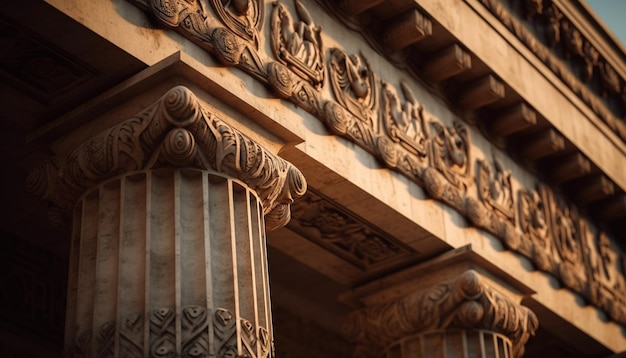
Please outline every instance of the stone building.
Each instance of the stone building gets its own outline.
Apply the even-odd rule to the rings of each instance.
[[[1,144],[4,169],[2,174],[0,357],[302,357],[618,357],[626,351],[626,256],[626,51],[583,1],[545,0],[25,0],[0,3]]]

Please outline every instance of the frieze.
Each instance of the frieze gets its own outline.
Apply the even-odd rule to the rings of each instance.
[[[397,240],[387,236],[378,229],[361,221],[354,215],[345,209],[338,206],[320,195],[309,190],[292,208],[293,217],[287,227],[348,261],[354,265],[367,272],[378,269],[390,267],[408,262],[416,257],[417,252]]]
[[[202,107],[191,91],[181,85],[169,91],[155,103],[142,112],[85,142],[69,154],[59,163],[47,162],[31,173],[28,179],[28,185],[31,190],[49,201],[63,212],[69,213],[78,197],[88,189],[107,179],[123,173],[147,168],[170,167],[193,167],[204,170],[208,169],[231,175],[247,184],[258,194],[263,204],[267,231],[287,224],[290,217],[289,205],[306,191],[306,181],[298,169],[283,159],[274,155]]]
[[[580,252],[593,235],[590,221],[578,213],[575,207],[563,201],[550,189],[540,185],[539,189],[522,188],[513,193],[506,168],[495,164],[495,170],[484,162],[480,166],[470,151],[472,144],[468,128],[460,123],[445,123],[432,115],[418,103],[407,83],[400,84],[403,99],[391,83],[380,80],[364,54],[346,53],[343,49],[318,47],[320,57],[326,61],[327,81],[318,84],[293,64],[280,57],[280,52],[269,54],[261,53],[250,39],[223,26],[224,22],[206,6],[200,6],[175,18],[160,19],[164,26],[172,27],[212,53],[226,65],[235,66],[265,84],[278,97],[289,101],[312,114],[325,124],[329,131],[358,145],[380,160],[383,165],[402,174],[425,189],[431,197],[453,208],[468,219],[469,224],[493,234],[509,249],[527,257],[540,270],[551,273],[565,286],[582,295],[592,304],[604,310],[616,321],[626,325],[626,317],[621,313],[626,305],[626,293],[621,287],[599,284],[600,276],[592,274],[591,264],[601,262],[597,250],[589,253],[594,258],[581,257]],[[493,0],[480,0],[510,29],[596,112],[626,140],[626,129],[570,70],[566,67],[498,2]],[[556,16],[545,29],[555,43],[566,42],[561,13],[556,8],[548,7],[541,11],[545,17],[552,11]],[[285,20],[290,30],[302,27],[303,33],[316,29],[314,20],[301,3],[296,2],[298,19]],[[575,33],[568,33],[572,54],[587,56],[595,72],[595,53],[583,43],[578,51],[579,39]],[[610,68],[601,64],[604,60],[597,58],[599,69],[610,83],[614,75]],[[129,0],[153,14],[153,9],[146,4],[157,0]],[[611,305],[597,293],[604,289],[614,298]],[[185,0],[174,0],[179,10],[192,5]],[[188,138],[185,128],[178,128],[176,138]],[[538,4],[529,4],[532,16],[538,16]],[[201,25],[192,25],[195,18],[204,19]],[[623,279],[624,274],[622,269],[612,271]],[[312,40],[304,46],[312,50],[315,44]],[[296,179],[293,188],[302,187]],[[282,5],[277,4],[273,11],[279,11]],[[185,156],[183,149],[177,155]],[[201,144],[203,139],[194,137]]]

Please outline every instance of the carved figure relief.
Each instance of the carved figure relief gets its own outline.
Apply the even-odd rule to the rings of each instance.
[[[324,78],[324,49],[321,34],[321,28],[315,24],[312,17],[300,0],[294,0],[296,10],[299,20],[294,22],[286,6],[280,2],[276,2],[271,21],[271,46],[276,59],[288,67],[302,78],[306,80],[319,89],[323,86]]]
[[[254,44],[258,49],[260,37],[259,34],[263,25],[265,8],[265,2],[261,0],[210,0],[211,5],[217,15],[227,28],[240,37]]]
[[[437,169],[452,185],[463,191],[467,189],[466,181],[469,175],[470,171],[469,134],[466,127],[457,122],[452,126],[445,126],[436,120],[430,121],[431,131],[431,165]]]
[[[487,162],[482,160],[478,160],[478,167],[477,186],[479,196],[486,206],[505,218],[510,221],[514,221],[514,207],[511,180],[511,175],[510,171],[504,169],[500,161],[494,160],[495,172],[492,172],[491,166]]]
[[[355,116],[370,127],[374,132],[378,132],[378,119],[377,115],[378,107],[378,97],[377,80],[375,75],[366,59],[361,55],[348,55],[340,49],[334,48],[331,51],[331,56],[329,66],[329,72],[330,80],[334,95],[339,103]]]
[[[402,147],[411,153],[423,159],[427,158],[427,137],[425,123],[423,113],[423,108],[417,101],[414,95],[406,83],[401,82],[401,86],[405,101],[401,102],[394,87],[385,81],[382,81],[382,99],[383,111],[382,120],[385,131],[391,140],[402,145]]]

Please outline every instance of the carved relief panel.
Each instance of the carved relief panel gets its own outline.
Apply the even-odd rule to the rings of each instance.
[[[287,227],[306,238],[335,253],[349,262],[366,271],[405,262],[413,257],[416,252],[400,242],[383,234],[376,229],[358,220],[345,210],[334,205],[326,199],[310,191],[293,207],[293,218]]]
[[[470,162],[469,135],[467,128],[457,121],[451,126],[446,126],[435,119],[430,122],[431,146],[431,165],[439,171],[447,180],[450,184],[464,192],[467,188],[467,181],[469,177],[471,168]]]
[[[401,82],[401,86],[405,101],[401,101],[394,87],[388,82],[382,81],[382,105],[383,109],[382,118],[383,125],[386,133],[392,141],[399,144],[406,150],[422,160],[426,160],[428,151],[427,134],[424,120],[423,109],[406,83]]]
[[[355,54],[349,55],[337,48],[332,48],[330,52],[329,73],[331,86],[334,94],[338,102],[361,121],[367,124],[374,132],[378,132],[378,113],[379,99],[377,83],[377,78],[368,61],[364,56]]]
[[[298,19],[294,20],[284,4],[276,1],[271,20],[271,45],[275,58],[281,63],[287,66],[300,77],[319,89],[324,85],[324,50],[321,33],[321,28],[315,24],[311,15],[300,0],[294,1]]]
[[[487,207],[494,211],[499,215],[514,223],[514,207],[511,180],[511,171],[505,170],[499,161],[494,160],[494,164],[495,170],[492,171],[491,166],[485,161],[478,159],[478,166],[477,184],[479,197]]]
[[[541,186],[529,191],[523,190],[519,192],[519,222],[522,232],[526,234],[532,244],[533,250],[531,254],[534,262],[542,270],[551,272],[554,264],[554,249],[552,241],[551,231],[549,225],[550,222],[545,187]]]

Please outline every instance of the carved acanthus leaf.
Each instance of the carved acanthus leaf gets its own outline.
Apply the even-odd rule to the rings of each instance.
[[[263,204],[267,229],[271,230],[286,224],[290,217],[289,205],[306,191],[306,182],[300,171],[291,164],[268,151],[200,106],[199,101],[186,87],[178,86],[169,91],[155,103],[138,115],[107,130],[86,141],[68,155],[56,166],[50,163],[41,167],[31,175],[30,185],[32,189],[59,207],[69,211],[78,197],[88,189],[121,173],[159,167],[193,167],[204,170],[215,170],[241,180],[257,192]]]
[[[524,343],[534,334],[538,327],[538,320],[534,313],[527,308],[520,305],[483,282],[478,273],[472,270],[468,270],[452,281],[440,284],[431,288],[405,296],[395,301],[366,308],[352,313],[348,319],[345,329],[347,337],[355,343],[373,353],[382,351],[404,337],[451,329],[482,329],[502,334],[511,340],[515,357],[522,357],[524,350]]]

